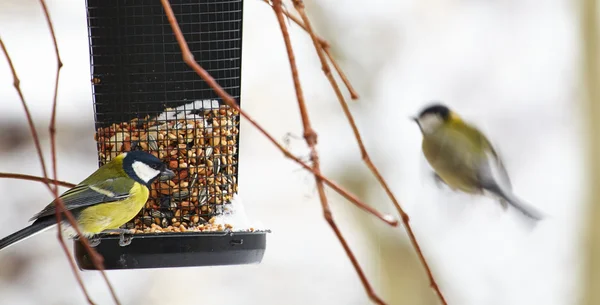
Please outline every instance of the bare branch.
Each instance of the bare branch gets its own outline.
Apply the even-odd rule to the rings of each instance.
[[[50,17],[46,4],[44,0],[40,0],[43,10],[51,35],[53,42],[56,57],[57,61],[57,67],[52,107],[51,117],[49,129],[51,144],[52,168],[54,180],[58,179],[57,178],[57,169],[56,146],[56,120],[57,98],[58,93],[60,72],[63,65],[60,56],[53,24]],[[57,213],[59,224],[60,229],[60,214]]]
[[[63,66],[63,64],[61,60],[53,25],[51,20],[49,14],[46,4],[44,0],[40,0],[47,23],[51,34],[55,51],[57,62],[57,67],[52,107],[51,118],[50,123],[49,130],[51,141],[51,148],[52,162],[53,174],[55,181],[57,178],[57,170],[56,147],[56,121],[57,99],[59,84],[60,71]]]
[[[316,51],[320,60],[324,74],[329,81],[336,95],[346,117],[352,129],[360,150],[362,159],[384,189],[386,193],[393,203],[400,215],[407,232],[410,240],[419,257],[420,261],[426,270],[431,286],[434,290],[442,304],[446,305],[447,303],[437,284],[429,266],[423,254],[419,244],[413,232],[409,222],[409,218],[407,214],[403,209],[385,180],[371,160],[354,119],[339,87],[332,74],[325,56],[324,48],[320,42],[320,38],[314,33],[309,19],[305,11],[305,7],[302,0],[292,0],[295,8],[301,16],[304,27],[311,37]]]
[[[52,38],[56,56],[57,63],[57,67],[53,99],[51,117],[49,128],[51,143],[51,148],[53,175],[55,181],[57,181],[57,166],[56,143],[56,120],[57,100],[60,72],[63,65],[60,55],[53,24],[50,17],[45,0],[40,0],[43,10]],[[81,234],[80,230],[70,212],[67,211],[66,215],[70,224],[74,227],[80,238],[79,238],[88,253],[93,264],[100,272],[116,304],[120,305],[120,302],[104,270],[103,263],[103,258],[90,246],[87,238]],[[55,185],[53,192],[57,203],[56,213],[55,213],[59,230],[57,236],[67,254],[68,250],[64,242],[61,232],[61,215],[65,209],[61,199],[59,198],[58,187]],[[69,256],[69,261],[74,272],[77,273],[73,260]],[[91,301],[88,296],[88,301]]]
[[[282,11],[281,0],[273,0],[273,8],[280,26],[285,44],[290,64],[300,112],[304,129],[304,138],[311,151],[311,157],[314,173],[320,173],[320,166],[319,157],[316,149],[317,139],[317,135],[311,125],[304,99],[296,65],[295,58],[288,31],[284,19],[284,15]],[[370,299],[377,304],[386,304],[375,292],[347,242],[333,219],[332,215],[323,186],[323,181],[315,174],[315,178],[320,200],[322,205],[324,216],[326,220],[338,238],[357,273]],[[309,25],[305,20],[306,28],[313,39],[316,39]],[[316,40],[316,44],[320,46]]]
[[[51,149],[52,167],[54,187],[52,189],[54,196],[57,201],[60,201],[58,192],[57,177],[56,139],[56,132],[55,128],[56,114],[57,98],[59,82],[60,71],[63,65],[61,61],[55,34],[53,24],[50,18],[46,4],[44,0],[39,0],[42,7],[46,21],[50,31],[55,51],[55,55],[57,59],[57,67],[52,107],[51,118],[49,129]],[[63,212],[62,203],[60,208],[57,204],[56,214],[55,212],[58,231],[57,236],[65,253],[70,253],[62,236],[62,220],[61,213]],[[85,288],[78,272],[76,272],[76,267],[72,259],[69,257],[68,261],[76,276],[78,281],[83,289]],[[93,302],[86,292],[88,303],[93,303]]]

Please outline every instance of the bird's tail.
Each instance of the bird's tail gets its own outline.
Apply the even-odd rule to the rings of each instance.
[[[521,212],[521,213],[530,218],[537,221],[542,220],[544,217],[543,213],[516,197],[512,192],[503,190],[498,187],[491,190],[495,194],[500,197],[509,204]]]
[[[0,250],[34,235],[46,229],[49,229],[52,225],[56,224],[56,220],[52,217],[49,217],[45,219],[40,219],[36,221],[29,226],[22,229],[0,240]]]

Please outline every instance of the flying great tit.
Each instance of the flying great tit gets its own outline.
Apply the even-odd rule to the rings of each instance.
[[[117,232],[121,234],[120,245],[125,246],[132,242],[130,237],[127,241],[124,236],[130,231],[118,228],[136,216],[145,204],[149,196],[149,188],[153,181],[160,176],[171,179],[175,176],[174,172],[168,169],[165,164],[151,154],[141,151],[130,151],[116,157],[101,167],[79,184],[63,193],[60,197],[66,209],[70,211],[74,217],[82,234],[89,239],[92,246],[97,246],[101,240],[91,238],[100,233]],[[31,225],[0,240],[0,250],[22,240],[56,225],[55,206],[55,200],[29,220],[34,221]],[[64,233],[71,237],[75,237],[76,233],[66,219],[63,212],[61,225]]]
[[[531,219],[538,220],[542,219],[542,213],[522,201],[513,194],[510,179],[500,157],[496,152],[489,140],[478,129],[462,120],[457,114],[444,105],[440,104],[432,104],[422,110],[418,116],[412,118],[418,125],[423,136],[422,145],[422,151],[428,162],[436,173],[436,179],[443,182],[452,189],[471,194],[490,194],[501,199],[501,203],[506,210],[509,204]]]

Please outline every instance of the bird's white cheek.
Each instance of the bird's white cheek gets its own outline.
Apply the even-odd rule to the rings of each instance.
[[[137,176],[144,181],[147,182],[153,179],[159,175],[160,171],[153,169],[144,163],[137,161],[136,161],[131,165],[134,170]]]
[[[434,116],[426,116],[420,119],[419,120],[419,124],[424,134],[425,133],[430,133],[436,130],[440,126],[442,122],[438,117]]]

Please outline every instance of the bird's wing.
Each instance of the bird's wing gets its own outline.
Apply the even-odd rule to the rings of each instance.
[[[479,131],[474,127],[468,124],[464,124],[461,128],[463,133],[467,134],[469,139],[474,139],[476,144],[472,149],[475,150],[480,149],[483,154],[483,158],[478,158],[477,164],[473,167],[477,169],[477,180],[480,188],[501,198],[500,202],[505,210],[508,206],[508,201],[503,198],[502,194],[511,193],[512,187],[510,179],[501,157],[494,148],[491,142]]]
[[[83,207],[95,205],[101,203],[112,202],[122,200],[128,198],[130,195],[130,190],[135,182],[131,179],[127,177],[119,177],[117,178],[106,179],[101,182],[93,184],[80,184],[65,192],[59,197],[63,203],[67,210],[71,210]],[[56,210],[55,205],[56,201],[54,201],[29,220],[35,220],[47,216],[55,214]]]
[[[491,142],[487,139],[485,135],[471,125],[466,123],[461,125],[460,126],[460,132],[464,134],[468,139],[472,139],[474,145],[472,148],[473,151],[480,150],[485,154],[483,158],[479,158],[476,168],[478,169],[478,179],[481,183],[481,187],[485,188],[494,184],[506,190],[511,190],[512,188],[510,179],[501,157],[494,148]]]
[[[493,147],[491,143],[486,138],[482,136],[482,141],[484,141],[484,145],[488,147],[486,158],[486,164],[482,167],[483,171],[481,179],[485,183],[495,183],[501,188],[505,190],[512,190],[512,185],[508,173],[504,165],[501,157],[496,151]]]

